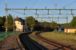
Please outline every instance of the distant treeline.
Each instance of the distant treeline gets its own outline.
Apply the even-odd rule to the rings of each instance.
[[[37,20],[32,16],[29,16],[24,19],[22,20],[26,21],[29,28],[34,31],[34,30],[38,29],[39,31],[41,27],[41,31],[43,28],[45,31],[50,30],[52,30],[58,28],[59,26],[68,27],[76,27],[76,17],[73,17],[72,21],[68,23],[65,23],[61,24],[54,22],[56,21],[48,22],[47,21],[41,22]],[[13,16],[9,14],[7,17],[7,21],[5,16],[1,17],[0,18],[0,31],[5,31],[6,26],[8,30],[9,31],[13,31],[14,26],[15,28]],[[44,28],[45,28],[46,29],[44,29]]]

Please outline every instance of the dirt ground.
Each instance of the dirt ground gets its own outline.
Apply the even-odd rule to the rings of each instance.
[[[17,39],[16,40],[17,36],[15,35],[13,35],[7,38],[2,42],[0,42],[0,50],[14,50],[12,49],[20,50],[20,48],[18,44]]]

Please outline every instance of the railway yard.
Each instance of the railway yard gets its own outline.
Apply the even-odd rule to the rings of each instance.
[[[38,1],[34,0],[1,0],[0,3],[0,50],[76,50],[76,5],[75,7],[76,3],[76,0],[60,0],[54,1],[56,0],[36,0]]]
[[[14,35],[7,38],[2,42],[2,46],[0,46],[0,50],[76,50],[76,49],[71,47],[72,46],[65,45],[51,40],[48,40],[48,39],[41,36],[40,34],[44,32],[31,32],[29,33],[21,33],[18,35]]]

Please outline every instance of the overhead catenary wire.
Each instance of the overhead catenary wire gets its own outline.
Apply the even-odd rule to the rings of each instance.
[[[25,15],[31,15],[31,14],[28,13],[26,13],[27,11],[26,10],[29,10],[29,11],[31,10],[36,12],[34,12],[34,14],[32,13],[32,15],[36,15],[39,18],[40,15],[45,16],[45,15],[72,15],[73,13],[72,11],[76,10],[76,9],[58,9],[58,8],[56,9],[41,8],[41,9],[38,9],[38,8],[7,8],[7,10],[9,10],[15,12],[16,13],[24,15],[25,14]],[[46,14],[42,14],[41,13],[40,14],[38,13],[39,10],[42,10],[43,11],[43,10],[46,10],[47,12]],[[70,14],[62,14],[62,11],[65,10],[66,12],[67,10],[71,12]],[[56,12],[58,12],[57,14],[54,13],[54,14],[49,13],[51,12],[51,10],[56,10]],[[51,17],[53,22],[53,18],[58,18],[59,19],[60,18],[61,19],[61,18],[65,18],[65,17]],[[21,10],[20,12],[17,11]],[[21,11],[23,11],[23,13]],[[45,17],[43,17],[44,19]],[[42,19],[42,17],[41,18]],[[58,10],[58,11],[57,11]],[[43,12],[44,13],[44,12]],[[26,14],[25,13],[26,13]],[[48,18],[49,19],[49,18]]]
[[[18,14],[24,15],[25,14],[17,11],[11,11]]]

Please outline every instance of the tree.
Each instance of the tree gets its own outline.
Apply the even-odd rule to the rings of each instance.
[[[0,17],[0,32],[3,31],[5,31],[4,25],[4,21],[5,22],[3,17]]]
[[[53,21],[53,22],[50,23],[51,28],[55,28],[59,25],[57,23]]]
[[[8,17],[8,30],[11,30],[9,31],[13,30],[13,19],[12,15],[9,14]]]
[[[0,17],[0,26],[3,26],[4,22],[3,21],[3,17]]]
[[[29,27],[32,28],[34,26],[35,22],[35,18],[34,18],[31,16],[30,16],[26,18],[26,21]]]
[[[34,28],[33,26],[33,31],[42,31],[43,29],[43,25],[42,27],[41,23],[36,20],[35,23]]]
[[[46,21],[41,24],[45,27],[48,27],[46,26],[53,28],[57,27],[58,24],[57,23],[53,21],[54,22],[46,22]]]
[[[44,27],[50,26],[50,23],[45,21],[41,23]]]
[[[5,19],[5,25],[3,26],[7,27],[8,31],[12,31],[13,29],[13,19],[12,15],[9,14],[7,17],[7,22]]]
[[[70,24],[71,27],[76,27],[76,16],[74,16]]]

